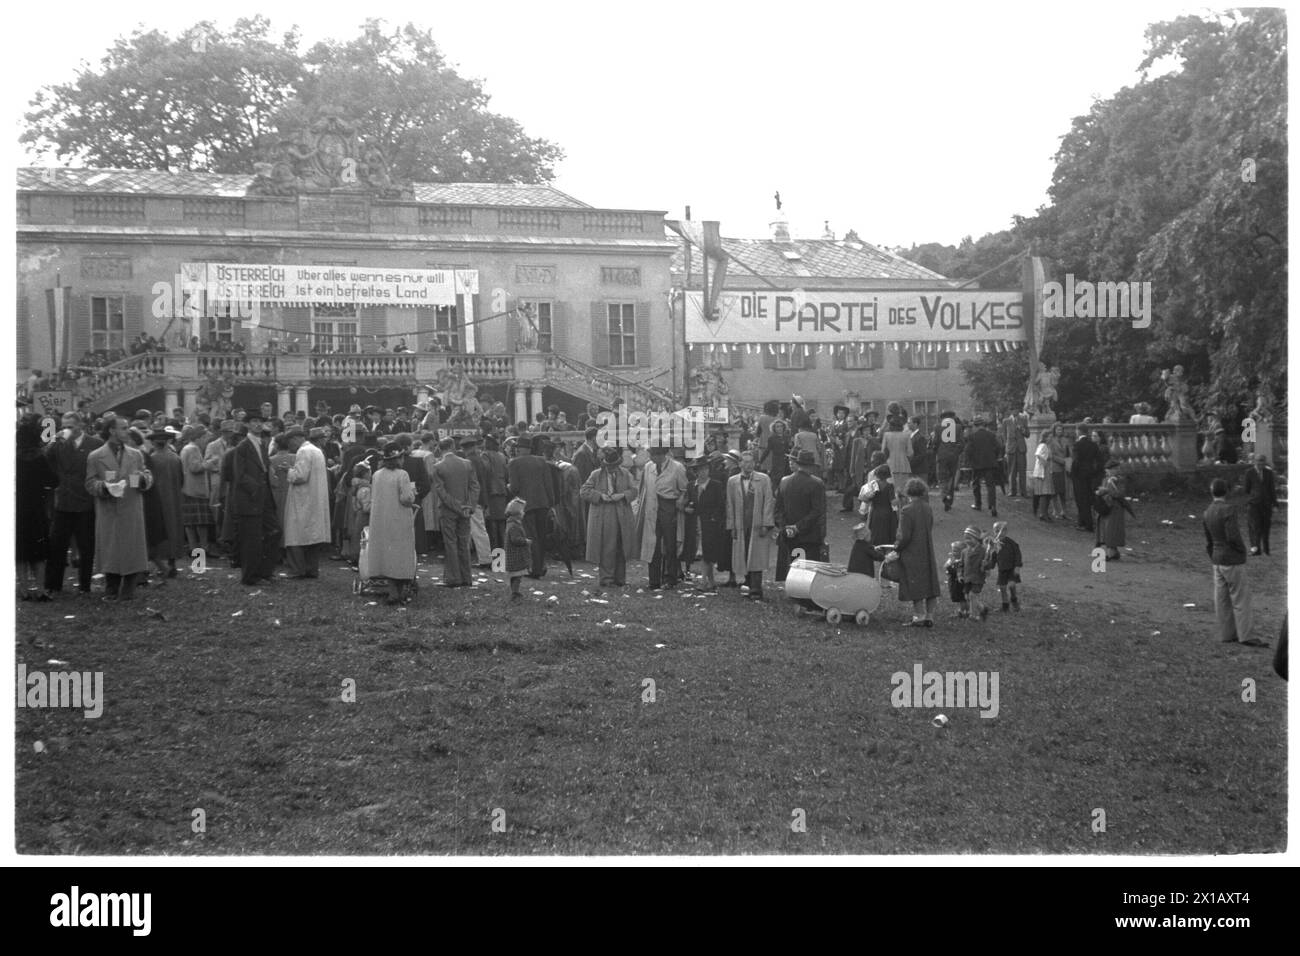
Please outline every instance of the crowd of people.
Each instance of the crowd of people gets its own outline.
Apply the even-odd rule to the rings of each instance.
[[[138,587],[164,587],[201,554],[204,562],[226,560],[245,586],[319,578],[322,558],[346,562],[364,579],[386,581],[391,604],[412,601],[418,561],[440,555],[444,587],[474,587],[474,569],[506,571],[513,598],[522,597],[521,579],[545,577],[550,561],[595,564],[601,588],[628,587],[631,562],[646,564],[646,588],[740,589],[750,600],[764,600],[764,575],[784,583],[794,557],[827,561],[827,500],[860,517],[848,568],[878,577],[912,608],[911,626],[933,626],[942,577],[933,539],[932,487],[945,511],[952,510],[959,482],[970,480],[974,511],[988,510],[993,523],[988,534],[972,523],[942,564],[958,616],[983,621],[990,611],[980,595],[994,573],[1003,611],[1019,611],[1020,548],[998,516],[997,495],[1032,498],[1032,514],[1040,521],[1062,520],[1072,498],[1079,526],[1119,561],[1131,507],[1118,462],[1107,458],[1104,432],[1080,425],[1071,442],[1058,424],[1028,453],[1028,420],[1021,415],[964,422],[947,410],[929,430],[891,404],[883,422],[836,407],[833,421],[821,424],[796,394],[788,404],[769,402],[754,422],[742,422],[739,449],[729,449],[727,431],[716,429],[692,458],[678,449],[601,447],[601,408],[593,403],[578,420],[583,440],[571,448],[563,440],[573,433],[564,413],[553,405],[532,423],[508,423],[503,405],[484,394],[483,415],[475,429],[454,429],[436,397],[396,410],[355,404],[346,412],[275,416],[269,403],[220,420],[140,409],[134,416],[65,414],[53,442],[38,415],[25,415],[18,427],[18,555],[30,600],[49,600],[64,591],[69,561],[76,567],[75,591],[90,595],[95,569],[104,576],[103,601],[130,601]],[[1252,554],[1266,553],[1277,486],[1263,460],[1246,477]],[[1240,603],[1241,575],[1217,570],[1227,606]],[[1215,561],[1236,556],[1229,528],[1217,522]]]

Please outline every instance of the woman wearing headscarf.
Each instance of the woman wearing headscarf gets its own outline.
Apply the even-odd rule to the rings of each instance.
[[[182,469],[182,523],[187,546],[208,549],[209,530],[214,520],[211,504],[210,470],[205,463],[205,450],[198,444],[206,429],[199,425],[192,425],[184,429],[181,436],[182,447],[179,458]]]
[[[151,447],[146,452],[146,466],[153,476],[153,485],[143,494],[146,526],[146,537],[150,560],[159,573],[162,583],[177,576],[177,561],[188,555],[184,533],[182,493],[185,472],[180,459],[171,446],[172,433],[159,428],[148,435]]]
[[[372,578],[385,577],[393,584],[387,603],[392,605],[408,603],[407,588],[415,577],[416,567],[414,511],[418,508],[415,486],[409,475],[402,467],[402,448],[391,443],[382,454],[382,467],[372,477],[368,547],[369,573]]]
[[[1106,462],[1104,479],[1097,491],[1094,508],[1098,513],[1096,544],[1105,547],[1108,561],[1120,561],[1119,548],[1124,547],[1126,539],[1125,514],[1128,505],[1126,499],[1126,485],[1120,473],[1120,463],[1113,459]]]
[[[928,490],[924,482],[917,478],[911,478],[905,488],[907,502],[899,512],[898,532],[895,550],[887,560],[897,561],[900,565],[899,600],[913,602],[913,617],[904,626],[933,627],[933,618],[941,588],[937,562],[932,538],[933,516],[928,500]]]
[[[870,529],[870,541],[891,543],[897,535],[897,514],[894,507],[896,494],[890,466],[884,462],[884,453],[878,452],[872,455],[872,468],[859,494],[859,499],[862,504],[861,511]]]

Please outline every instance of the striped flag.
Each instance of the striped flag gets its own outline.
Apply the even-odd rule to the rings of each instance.
[[[71,298],[71,287],[61,286],[61,279],[56,273],[56,287],[46,290],[47,305],[50,327],[51,359],[51,368],[58,369],[69,365]]]

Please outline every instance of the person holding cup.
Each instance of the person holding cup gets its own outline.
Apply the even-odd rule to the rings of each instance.
[[[149,562],[142,493],[152,487],[152,475],[146,466],[145,456],[128,441],[129,424],[126,419],[111,415],[106,417],[101,435],[106,444],[87,455],[85,488],[95,502],[95,565],[106,577],[105,602],[132,600],[138,576],[148,571]]]

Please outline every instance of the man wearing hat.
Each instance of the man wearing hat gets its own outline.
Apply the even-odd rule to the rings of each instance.
[[[475,562],[479,568],[490,568],[491,552],[492,548],[486,524],[486,513],[488,505],[488,494],[491,478],[489,465],[482,453],[483,438],[477,435],[461,438],[460,447],[463,455],[473,468],[478,484],[478,493],[470,523],[470,536]]]
[[[263,440],[264,422],[261,411],[247,415],[248,435],[232,450],[232,476],[229,505],[235,524],[241,570],[241,583],[247,586],[272,582],[280,532],[271,483],[269,455]]]
[[[1261,452],[1254,455],[1253,466],[1244,476],[1244,490],[1247,497],[1247,518],[1251,555],[1269,554],[1269,536],[1273,510],[1277,502],[1275,471],[1268,465],[1267,455]]]
[[[146,465],[153,477],[153,484],[144,496],[147,541],[150,559],[161,574],[168,578],[177,577],[177,560],[185,558],[188,554],[182,516],[182,491],[184,474],[180,459],[171,446],[172,433],[165,429],[156,429],[147,436],[151,446],[146,452]]]
[[[649,564],[649,588],[674,587],[678,580],[680,569],[678,544],[684,532],[684,513],[688,480],[684,466],[673,458],[666,447],[652,447],[649,460],[643,468],[635,531],[639,544],[640,558]]]
[[[494,436],[488,436],[484,441],[484,450],[480,456],[485,468],[486,480],[479,478],[484,485],[480,492],[485,502],[485,521],[491,550],[504,547],[506,516],[505,510],[509,501],[508,488],[508,466],[506,457],[500,450],[500,440]]]
[[[972,471],[973,510],[982,510],[981,491],[981,482],[987,487],[991,516],[997,518],[996,493],[997,463],[1003,453],[1000,441],[994,433],[988,429],[986,419],[978,416],[973,423],[974,427],[966,436],[965,449],[969,465]]]
[[[49,539],[49,555],[45,570],[45,589],[49,592],[61,591],[66,570],[69,542],[75,539],[80,557],[78,564],[78,590],[83,594],[90,594],[93,570],[95,519],[94,500],[86,488],[87,462],[89,454],[101,446],[101,440],[85,432],[83,417],[79,412],[69,411],[62,415],[62,430],[56,441],[47,447],[45,455],[59,482],[54,492],[52,520]]]
[[[180,464],[182,471],[182,483],[181,494],[184,533],[187,545],[207,550],[209,546],[209,529],[214,523],[212,504],[213,497],[212,490],[213,478],[205,451],[200,445],[206,431],[200,424],[186,427],[181,436]],[[207,443],[210,449],[217,441]]]
[[[153,483],[143,454],[132,445],[128,437],[129,425],[126,419],[108,415],[105,420],[103,435],[106,443],[87,456],[85,487],[95,502],[96,516],[94,564],[106,578],[106,601],[129,600],[133,598],[137,576],[148,571],[148,556],[142,494]],[[91,556],[83,553],[80,560],[89,561]]]
[[[796,472],[782,482],[775,495],[775,524],[780,535],[778,549],[776,579],[779,584],[786,580],[792,550],[801,548],[808,560],[825,561],[826,509],[825,485],[814,473],[817,467],[816,454],[807,450],[801,450],[795,460]]]
[[[283,446],[295,456],[287,474],[288,488],[285,502],[284,525],[284,542],[288,575],[293,579],[319,578],[319,549],[330,541],[330,516],[327,465],[322,449],[309,441],[302,428],[295,426],[286,431],[282,437]],[[323,429],[314,429],[320,439],[325,435]]]
[[[409,475],[402,467],[402,449],[398,445],[391,443],[385,447],[381,457],[382,466],[372,476],[369,526],[370,530],[368,556],[370,577],[387,578],[394,587],[388,598],[388,604],[401,604],[407,601],[407,589],[416,576],[416,560],[414,511],[419,509],[415,487]]]
[[[615,447],[602,449],[602,466],[589,474],[580,491],[581,500],[588,506],[585,556],[587,561],[598,565],[600,587],[623,587],[626,583],[626,563],[635,555],[634,522],[629,499],[635,494],[633,479],[622,463],[622,449]]]
[[[461,454],[455,453],[453,439],[443,439],[439,447],[446,453],[433,467],[433,491],[438,507],[438,526],[443,535],[445,554],[443,587],[473,587],[470,550],[472,517],[479,498],[480,487],[474,466]]]
[[[771,529],[776,525],[774,497],[769,477],[756,470],[754,452],[746,451],[740,455],[740,471],[726,480],[724,529],[730,533],[731,543],[730,569],[733,579],[737,572],[745,573],[749,599],[763,600],[762,576],[770,560]],[[708,531],[704,528],[706,577],[712,579]]]
[[[529,577],[540,578],[546,574],[545,542],[551,533],[550,510],[555,505],[553,484],[550,467],[543,458],[534,453],[532,436],[524,434],[518,437],[515,457],[510,459],[507,466],[509,495],[525,500],[526,506],[523,522],[525,531],[531,541],[532,565]]]

